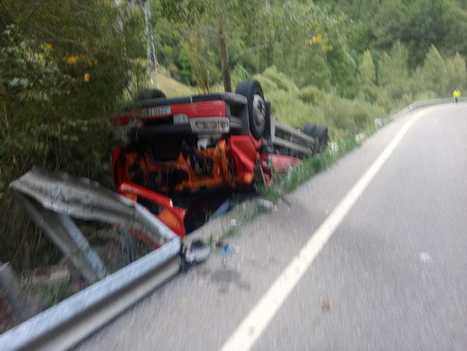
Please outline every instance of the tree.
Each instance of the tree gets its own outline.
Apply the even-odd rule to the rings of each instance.
[[[379,64],[378,75],[378,83],[383,86],[392,85],[398,83],[401,79],[406,80],[409,76],[409,71],[408,62],[409,54],[407,48],[398,40],[391,49],[390,51],[383,53]]]
[[[445,60],[439,52],[437,48],[433,45],[430,49],[427,55],[424,63],[420,71],[420,81],[422,85],[419,89],[429,90],[445,96],[449,93],[448,80],[448,71]]]
[[[14,210],[12,197],[5,191],[9,182],[35,165],[88,177],[109,183],[107,173],[110,148],[112,138],[109,115],[115,111],[141,79],[144,71],[139,63],[144,56],[141,21],[135,20],[135,13],[124,5],[124,26],[118,27],[119,11],[110,1],[91,1],[71,0],[59,2],[53,0],[33,1],[2,0],[0,15],[0,70],[0,118],[3,124],[0,133],[0,207],[2,212],[11,214],[0,219],[5,245],[0,247],[0,255],[7,260],[22,256],[18,251],[36,261],[37,242],[31,246],[28,222],[18,220],[18,216]]]
[[[368,86],[374,84],[376,80],[376,71],[371,52],[368,50],[366,50],[363,55],[361,61],[359,68],[359,72],[362,83]]]
[[[467,87],[467,79],[466,66],[465,59],[458,53],[453,57],[448,59],[446,63],[447,69],[447,88],[452,91],[457,88],[462,88]]]

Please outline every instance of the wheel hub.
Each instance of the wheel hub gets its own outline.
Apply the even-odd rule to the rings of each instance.
[[[263,99],[260,95],[254,95],[252,107],[253,107],[253,121],[256,127],[261,130],[263,129],[265,125],[266,115],[266,108],[265,103]]]

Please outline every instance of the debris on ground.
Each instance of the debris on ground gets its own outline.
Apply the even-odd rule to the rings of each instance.
[[[195,264],[204,262],[209,256],[211,252],[210,246],[201,240],[197,240],[192,242],[190,246],[186,248],[184,256],[186,263],[191,264]]]
[[[321,308],[322,312],[330,312],[331,310],[331,303],[330,299],[326,297],[327,298],[323,298],[321,302]]]
[[[379,128],[383,127],[385,123],[383,118],[376,118],[374,121],[375,127],[379,129]]]
[[[357,143],[361,143],[366,137],[366,134],[364,133],[360,133],[355,136],[355,140]]]
[[[258,210],[262,211],[269,212],[273,211],[275,206],[273,202],[265,199],[260,199],[262,198],[258,199],[257,198],[256,202]]]
[[[221,257],[222,257],[222,262],[224,266],[226,266],[228,261],[233,255],[235,251],[232,245],[223,242],[218,245],[218,246],[220,250],[219,252]]]
[[[231,256],[233,253],[233,249],[231,245],[227,243],[223,243],[220,249],[221,249],[220,252],[221,256]]]

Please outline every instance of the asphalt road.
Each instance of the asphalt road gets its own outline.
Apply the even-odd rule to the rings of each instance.
[[[270,306],[278,310],[264,324],[264,329],[250,346],[254,350],[467,350],[467,104],[430,107],[417,113],[419,117],[410,128],[365,187],[311,264],[283,300],[271,299]],[[79,346],[77,350],[220,350],[262,300],[276,280],[334,210],[406,125],[414,114],[408,114],[395,120],[331,168],[305,184],[278,206],[277,211],[259,218],[243,228],[240,234],[229,239],[234,251],[229,255],[214,254],[208,262],[174,279],[125,314]],[[256,320],[265,321],[266,317],[260,314]]]

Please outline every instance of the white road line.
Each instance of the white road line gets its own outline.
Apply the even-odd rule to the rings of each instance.
[[[289,264],[269,289],[262,297],[222,347],[221,351],[246,351],[250,349],[271,321],[274,316],[327,242],[369,184],[389,158],[410,128],[425,111],[420,111],[413,114],[370,167],[321,225],[314,233],[299,253]]]

